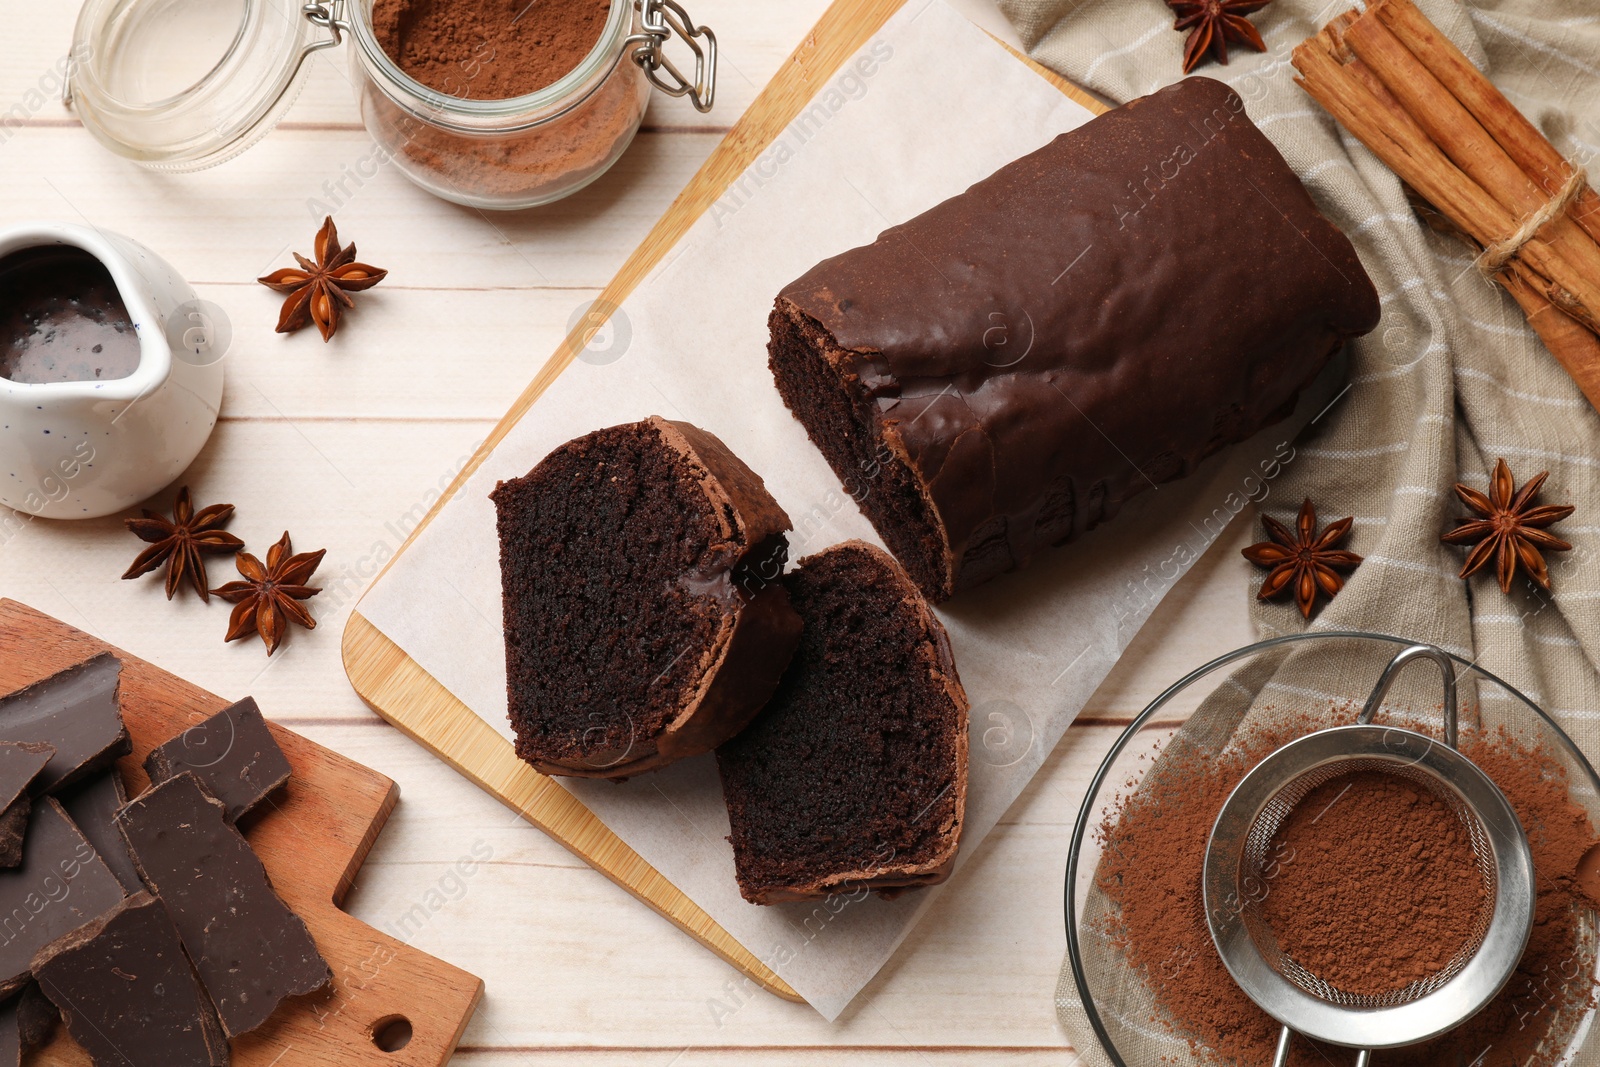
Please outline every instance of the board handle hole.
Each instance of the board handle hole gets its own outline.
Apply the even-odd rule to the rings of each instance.
[[[383,1052],[392,1053],[402,1050],[409,1044],[413,1036],[413,1026],[409,1019],[401,1015],[390,1015],[377,1020],[371,1027],[371,1038],[375,1046]]]

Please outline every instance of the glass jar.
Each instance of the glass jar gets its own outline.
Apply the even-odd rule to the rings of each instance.
[[[592,181],[612,165],[631,142],[643,118],[650,89],[643,66],[620,62],[639,21],[632,4],[613,0],[607,24],[595,46],[577,68],[539,92],[504,100],[477,100],[445,95],[405,75],[381,47],[371,31],[370,0],[349,0],[353,4],[351,66],[363,120],[384,154],[379,158],[398,167],[417,184],[447,200],[479,208],[523,208],[562,198]]]
[[[381,47],[372,28],[371,0],[85,0],[77,25],[66,97],[89,131],[112,151],[153,169],[191,172],[232,159],[270,131],[298,94],[308,55],[353,38],[350,60],[363,121],[381,149],[380,160],[393,163],[411,180],[443,199],[479,208],[518,210],[567,196],[604,173],[630,144],[643,118],[651,85],[672,96],[688,96],[702,113],[714,100],[717,43],[711,30],[695,25],[676,0],[612,0],[605,28],[591,51],[572,71],[539,92],[502,100],[476,100],[439,93],[406,75]],[[663,49],[672,38],[688,48],[695,64],[692,76],[682,73]]]

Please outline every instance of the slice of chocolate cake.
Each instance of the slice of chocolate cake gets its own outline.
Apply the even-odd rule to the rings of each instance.
[[[755,474],[714,436],[689,424],[655,418],[601,430],[559,446],[526,476],[500,483],[491,496],[498,511],[509,709],[520,757],[547,774],[622,779],[713,748],[741,730],[771,694],[798,641],[801,625],[781,581],[791,521]]]
[[[805,625],[799,647],[772,700],[744,732],[717,750],[740,892],[757,905],[818,898],[860,886],[883,890],[934,884],[948,877],[958,846],[967,788],[968,704],[942,626],[908,577],[885,552],[863,542],[853,540],[806,558],[783,580]]]
[[[1191,78],[1108,112],[861,247],[824,261],[782,290],[770,317],[769,364],[784,400],[898,559],[936,601],[1025,564],[1032,555],[1111,519],[1128,498],[1156,484],[1187,475],[1208,455],[1290,414],[1297,397],[1347,339],[1372,331],[1380,316],[1377,295],[1349,241],[1321,214],[1285,160],[1246,115],[1242,100],[1220,81]]]

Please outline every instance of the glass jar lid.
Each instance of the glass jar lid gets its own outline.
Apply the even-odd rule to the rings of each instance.
[[[112,151],[152,168],[175,171],[198,170],[221,163],[245,150],[270,130],[298,93],[303,61],[311,52],[337,43],[337,31],[320,29],[296,0],[85,0],[77,22],[67,99],[88,130]]]

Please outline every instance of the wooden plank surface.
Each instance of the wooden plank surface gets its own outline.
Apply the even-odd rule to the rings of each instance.
[[[271,1067],[293,1054],[292,1062],[320,1067],[402,1064],[412,1067],[438,1067],[450,1058],[482,992],[482,981],[344,913],[339,907],[399,798],[394,781],[274,723],[269,726],[291,765],[293,777],[248,824],[247,835],[282,899],[304,919],[335,977],[328,991],[283,1005],[263,1027],[232,1041],[234,1067]],[[133,751],[117,765],[131,796],[150,785],[142,764],[150,751],[231,703],[68,625],[11,600],[0,600],[0,694],[11,693],[105,650],[117,654],[123,665],[118,692]],[[33,1063],[77,1067],[90,1061],[60,1026],[53,1041],[33,1058]],[[376,1046],[373,1033],[383,1022],[404,1018],[414,1031],[405,1047],[390,1053]]]
[[[346,670],[356,691],[382,716],[720,956],[764,988],[787,999],[800,999],[788,984],[645,861],[568,792],[517,760],[511,745],[412,660],[357,610],[346,623],[343,645]],[[597,299],[596,309],[616,309],[722,193],[794,119],[845,62],[905,4],[905,0],[836,0],[692,179]],[[576,324],[410,537],[416,536],[580,352],[604,319],[598,316]],[[1104,108],[1065,80],[1018,54],[1018,58],[1074,99],[1097,112]]]
[[[690,11],[717,30],[725,63],[719,107],[709,117],[658,96],[634,145],[613,172],[567,201],[516,216],[481,216],[435,200],[386,169],[338,206],[340,232],[391,273],[326,347],[312,334],[274,336],[277,303],[250,279],[308,249],[315,226],[306,202],[372,147],[354,106],[343,53],[321,53],[285,125],[241,158],[196,176],[154,176],[104,153],[58,105],[44,79],[68,46],[77,4],[7,4],[0,42],[0,117],[21,104],[27,121],[0,129],[0,219],[85,219],[149,243],[227,311],[234,327],[221,425],[186,479],[200,501],[238,504],[232,528],[259,552],[289,528],[299,548],[327,548],[314,633],[297,632],[269,662],[255,643],[222,644],[227,606],[164,600],[158,579],[118,580],[139,547],[116,518],[73,524],[18,521],[0,508],[0,594],[26,601],[219,694],[255,694],[270,718],[394,778],[404,796],[344,904],[352,915],[483,977],[488,989],[452,1063],[501,1067],[901,1064],[1071,1063],[1051,1002],[1064,942],[1059,895],[1071,820],[1089,775],[1120,726],[1170,681],[1202,661],[1254,638],[1245,609],[1247,514],[1205,560],[1172,590],[1023,796],[906,946],[838,1024],[826,1024],[809,1008],[735,986],[727,965],[371,712],[352,691],[341,667],[339,633],[362,588],[408,535],[566,333],[569,316],[593,300],[824,11],[828,0],[692,0]],[[998,30],[1004,23],[985,0],[954,0]],[[426,902],[430,920],[419,929],[400,928],[401,919]],[[476,850],[491,856],[467,879],[456,866]],[[214,583],[229,579],[226,562],[212,562]]]

